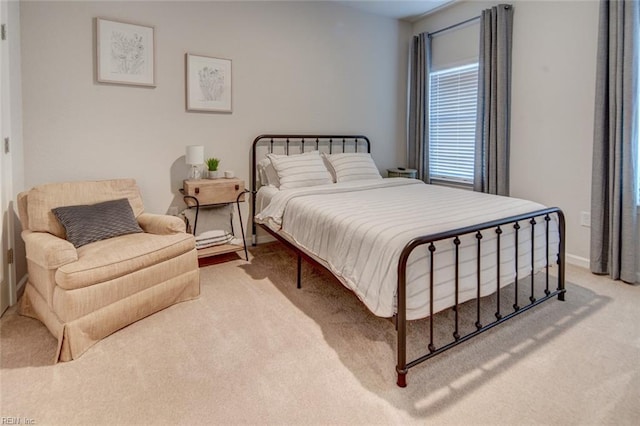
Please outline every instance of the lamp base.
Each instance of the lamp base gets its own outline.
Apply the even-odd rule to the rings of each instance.
[[[188,178],[190,180],[198,180],[202,178],[202,174],[200,170],[196,165],[192,165]]]

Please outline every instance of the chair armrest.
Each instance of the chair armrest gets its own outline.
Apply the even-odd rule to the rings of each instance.
[[[144,231],[145,232],[153,234],[165,235],[169,234],[182,233],[186,232],[186,225],[183,220],[175,216],[146,213],[142,213],[137,218],[139,224]]]
[[[26,257],[30,260],[47,269],[56,269],[64,265],[78,260],[78,256],[76,248],[68,241],[45,232],[35,232],[28,230],[24,230],[21,234],[25,244]]]

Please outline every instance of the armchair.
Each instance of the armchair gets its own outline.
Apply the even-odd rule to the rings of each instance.
[[[40,320],[58,340],[57,361],[67,361],[78,358],[92,345],[117,330],[176,303],[198,297],[200,290],[198,263],[194,237],[185,232],[185,223],[177,217],[144,213],[142,198],[134,179],[117,179],[104,181],[56,183],[37,186],[18,195],[18,205],[27,260],[28,278],[20,307],[20,313]],[[91,205],[124,198],[128,200],[139,231],[86,243],[77,247],[67,240],[66,230],[52,210],[67,206]]]

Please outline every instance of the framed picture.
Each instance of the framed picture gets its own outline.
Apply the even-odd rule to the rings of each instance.
[[[155,86],[155,46],[154,27],[145,26],[96,18],[96,27],[97,81],[103,83],[151,86]]]
[[[227,112],[232,112],[232,64],[231,60],[196,55],[187,53],[186,56],[186,107],[188,111]]]

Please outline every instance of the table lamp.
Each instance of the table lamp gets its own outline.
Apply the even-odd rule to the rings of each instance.
[[[198,167],[204,163],[204,146],[198,145],[191,145],[186,147],[186,154],[185,158],[186,164],[191,165],[191,169],[188,179],[201,179],[201,169]]]

